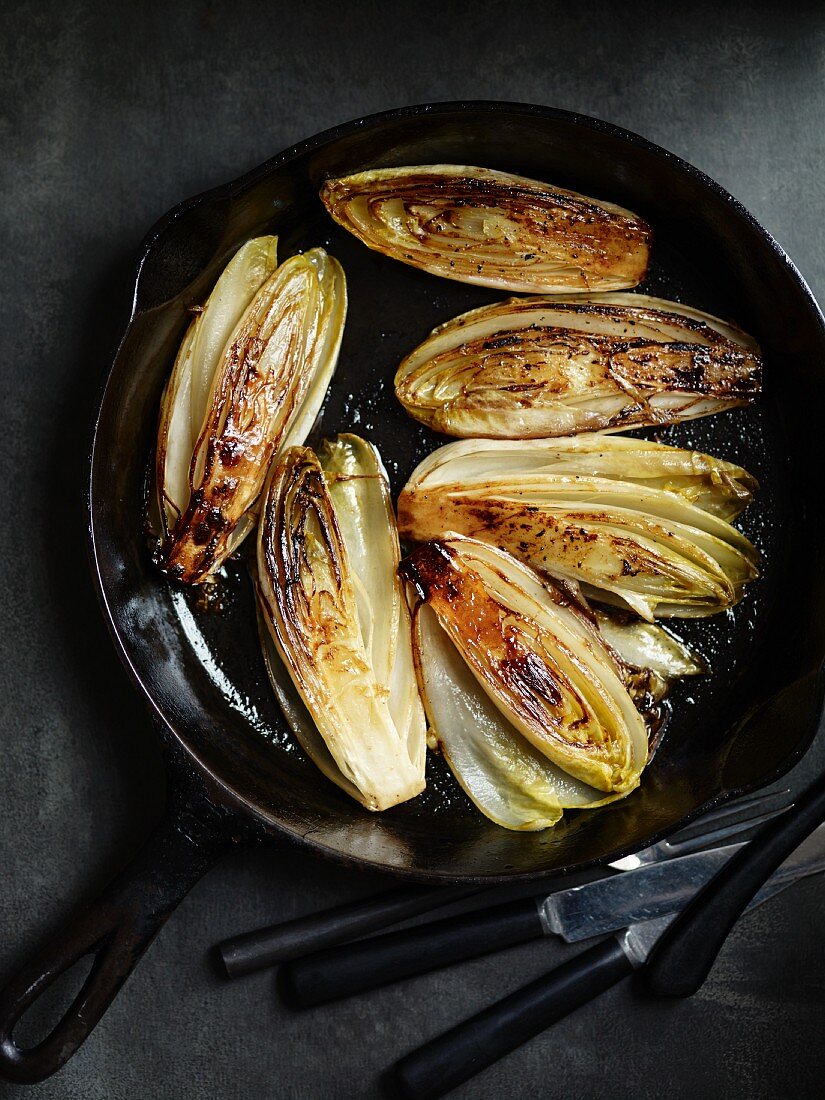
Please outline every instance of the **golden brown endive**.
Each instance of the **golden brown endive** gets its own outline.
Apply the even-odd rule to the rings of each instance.
[[[171,577],[190,584],[202,583],[221,566],[255,524],[254,509],[272,459],[284,446],[303,441],[316,417],[335,367],[346,313],[346,287],[342,267],[321,248],[293,257],[274,269],[274,245],[252,269],[262,279],[252,288],[241,267],[261,243],[253,241],[236,255],[185,337],[163,398],[156,461],[156,479],[165,538],[158,563]]]
[[[415,610],[417,660],[429,717],[436,738],[469,794],[494,819],[511,828],[536,828],[552,824],[564,806],[592,806],[634,790],[648,757],[648,731],[625,686],[617,660],[601,641],[597,628],[561,592],[507,554],[475,540],[452,536],[422,544],[401,565],[401,572],[457,650],[478,685],[504,720],[498,724],[488,707],[473,705],[467,713],[456,689],[456,670],[420,607]],[[521,818],[528,795],[534,817]],[[459,675],[458,692],[466,697],[466,686]]]
[[[333,218],[369,247],[395,259],[446,278],[514,291],[538,292],[607,291],[636,286],[647,269],[651,229],[640,217],[622,207],[528,178],[479,167],[439,164],[435,165],[378,169],[326,181],[320,196]]]
[[[425,721],[413,667],[409,615],[398,574],[399,546],[386,475],[376,449],[357,436],[345,435],[325,445],[318,457],[308,448],[292,447],[275,463],[264,499],[258,545],[258,592],[265,654],[274,688],[289,722],[305,750],[325,775],[370,810],[382,810],[417,795],[424,787]]]
[[[757,482],[741,467],[705,454],[607,433],[595,433],[551,440],[463,440],[438,449],[420,464],[401,493],[398,505],[400,537],[419,543],[454,531],[501,547],[537,569],[580,585],[585,597],[631,609],[643,618],[706,616],[728,608],[740,600],[746,583],[757,577],[757,552],[748,539],[729,522],[748,504]]]
[[[761,391],[761,364],[756,343],[739,329],[710,315],[670,301],[640,295],[621,294],[581,296],[572,300],[547,297],[514,298],[470,311],[443,324],[401,362],[395,380],[396,396],[412,416],[440,432],[461,437],[532,438],[638,425],[666,424],[698,417],[754,401]]]

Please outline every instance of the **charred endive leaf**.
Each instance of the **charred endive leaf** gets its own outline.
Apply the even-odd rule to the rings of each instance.
[[[564,439],[519,441],[473,440],[450,444],[433,453],[416,469],[398,500],[399,527],[402,538],[421,542],[453,532],[482,539],[508,551],[542,572],[580,584],[584,596],[632,610],[645,619],[672,616],[692,617],[710,615],[737,603],[745,584],[757,576],[757,552],[748,539],[728,522],[749,502],[757,482],[741,468],[708,455],[609,434],[597,433]]]
[[[635,286],[645,276],[652,230],[641,218],[624,208],[528,178],[478,167],[439,164],[373,170],[327,181],[320,196],[333,218],[369,247],[395,259],[440,276],[473,284],[527,292],[607,291]]]
[[[533,297],[509,300],[475,309],[441,325],[401,363],[395,379],[396,395],[410,414],[436,430],[455,436],[514,438],[548,437],[610,428],[669,423],[695,418],[751,402],[760,394],[761,364],[756,343],[733,325],[680,304],[637,294],[582,296],[572,300]]]
[[[164,538],[168,537],[186,508],[191,494],[190,475],[191,460],[203,426],[213,379],[227,343],[256,293],[277,268],[277,237],[266,236],[251,240],[242,246],[224,270],[205,304],[191,322],[180,348],[162,399],[156,456],[156,480]]]
[[[482,813],[500,826],[515,830],[540,830],[554,825],[561,817],[565,805],[595,807],[612,798],[576,780],[554,766],[511,725],[480,686],[430,608],[423,603],[414,612],[414,645],[419,678],[434,742],[468,796]]]
[[[321,248],[291,258],[274,271],[274,242],[257,259],[260,242],[252,241],[232,261],[185,338],[163,398],[157,457],[157,484],[167,536],[161,552],[160,564],[169,575],[186,583],[200,583],[217,570],[254,525],[253,511],[272,458],[284,447],[303,440],[319,411],[337,360],[346,310],[346,284],[341,266]]]
[[[443,630],[444,639],[422,609],[416,608],[416,656],[429,717],[436,739],[468,793],[489,816],[510,828],[543,828],[557,820],[564,806],[592,806],[634,790],[648,757],[648,731],[623,682],[619,666],[592,623],[555,590],[512,557],[478,541],[453,536],[422,545],[401,564],[401,571]],[[445,645],[447,637],[487,698],[483,705]]]
[[[417,670],[431,730],[431,746],[443,756],[466,793],[485,816],[501,826],[515,830],[541,830],[558,822],[564,809],[594,809],[622,796],[601,792],[555,766],[512,725],[482,688],[428,605],[420,602],[414,610],[414,648]],[[617,657],[620,676],[631,694],[641,681],[646,689],[657,675],[667,680],[707,672],[707,666],[685,644],[658,625],[640,622],[619,614],[583,609],[598,625],[600,634]],[[558,602],[568,598],[563,591],[545,582],[548,597]],[[634,699],[638,710],[644,700]]]
[[[325,445],[319,460],[309,448],[290,448],[276,463],[265,495],[258,544],[258,595],[266,635],[289,674],[289,683],[271,652],[268,657],[274,685],[286,715],[306,752],[326,775],[370,810],[382,810],[415,796],[424,788],[425,722],[412,662],[409,616],[397,572],[399,552],[386,475],[374,447],[349,434]]]

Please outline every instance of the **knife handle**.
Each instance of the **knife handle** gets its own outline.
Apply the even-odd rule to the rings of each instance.
[[[796,848],[825,819],[825,776],[811,786],[789,811],[762,827],[748,844],[728,862],[690,902],[657,943],[643,971],[648,990],[658,996],[690,996],[701,987],[733,926],[762,885]]]
[[[617,938],[612,936],[408,1054],[393,1066],[387,1076],[387,1083],[393,1093],[404,1100],[435,1100],[514,1050],[547,1028],[611,987],[634,970]]]
[[[438,886],[434,887],[408,887],[331,908],[243,934],[218,944],[216,949],[224,965],[228,977],[235,978],[370,933],[433,909],[437,909],[480,892],[486,888],[475,886],[467,887]]]
[[[480,956],[541,937],[543,930],[536,899],[530,898],[500,905],[484,911],[465,914],[327,949],[287,963],[281,968],[281,989],[287,1002],[298,1007],[309,1007],[369,990],[460,961]]]

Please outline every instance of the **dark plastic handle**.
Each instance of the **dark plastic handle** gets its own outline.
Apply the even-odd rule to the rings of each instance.
[[[164,818],[139,853],[88,909],[79,914],[14,976],[0,993],[0,1077],[19,1083],[38,1082],[58,1071],[80,1048],[174,908],[215,861],[230,840],[187,812],[187,806],[176,800],[171,803]],[[94,955],[93,967],[72,1004],[43,1041],[30,1048],[19,1047],[12,1036],[19,1019],[56,979],[80,959]]]
[[[235,978],[351,940],[428,911],[443,907],[483,891],[484,887],[421,886],[405,888],[335,907],[247,933],[220,943],[216,948],[229,977]]]
[[[398,1061],[388,1074],[386,1083],[391,1094],[407,1100],[435,1100],[513,1051],[546,1028],[605,991],[632,972],[633,968],[616,938],[602,942],[429,1042]]]
[[[808,835],[825,819],[825,777],[812,785],[785,814],[763,826],[753,837],[690,902],[657,943],[643,971],[644,979],[649,990],[657,996],[690,996],[701,987],[726,939],[739,917],[763,884]]]
[[[299,1007],[308,1007],[349,996],[460,961],[483,955],[542,936],[543,930],[535,900],[531,898],[497,906],[486,911],[469,913],[319,952],[285,965],[281,973],[281,987],[287,1002]]]

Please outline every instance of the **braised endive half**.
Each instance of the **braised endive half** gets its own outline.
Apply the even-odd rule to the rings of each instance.
[[[738,328],[710,315],[673,302],[638,294],[583,295],[572,300],[546,297],[512,299],[475,309],[437,327],[400,365],[395,381],[397,397],[411,415],[443,433],[463,437],[531,438],[687,420],[751,402],[760,394],[761,363],[756,343]]]
[[[635,789],[648,756],[648,730],[624,683],[619,662],[602,641],[596,627],[566,595],[507,554],[475,540],[452,536],[420,545],[400,566],[420,602],[414,610],[414,643],[417,665],[433,737],[465,790],[484,814],[508,828],[537,829],[554,824],[565,807],[595,807]]]
[[[273,684],[287,718],[308,755],[327,776],[370,810],[382,810],[416,796],[424,787],[426,725],[413,667],[409,615],[397,569],[400,550],[386,475],[376,449],[356,436],[344,435],[324,446],[319,456],[302,446],[288,449],[275,464],[264,497],[258,544],[258,593],[265,648]]]
[[[757,553],[750,541],[729,522],[749,503],[757,482],[741,467],[705,454],[602,432],[567,438],[523,441],[465,440],[438,449],[417,467],[398,500],[400,537],[420,543],[453,532],[484,540],[508,551],[540,571],[580,584],[584,596],[632,610],[643,618],[706,616],[730,607],[740,600],[745,584],[757,576]]]
[[[346,314],[346,287],[342,267],[320,247],[293,257],[275,268],[275,237],[252,240],[235,255],[184,338],[162,400],[156,459],[156,481],[164,538],[158,562],[169,575],[186,583],[201,583],[216,571],[255,525],[253,512],[271,461],[281,448],[303,441],[319,411],[336,364]]]
[[[370,170],[325,182],[320,195],[332,217],[367,246],[390,257],[439,276],[480,285],[527,292],[581,292],[627,288],[640,283],[647,268],[651,229],[640,217],[622,207],[518,175],[471,166],[440,164]]]

